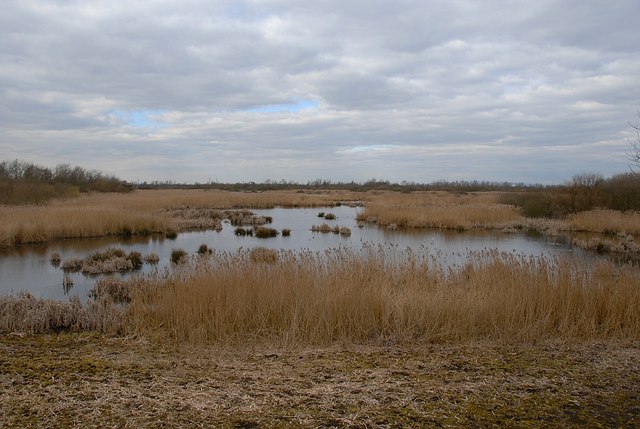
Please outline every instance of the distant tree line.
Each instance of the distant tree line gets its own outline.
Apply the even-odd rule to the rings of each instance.
[[[107,175],[95,170],[87,170],[78,166],[73,167],[68,164],[60,164],[52,169],[24,161],[15,160],[0,162],[0,203],[7,204],[39,203],[57,197],[67,197],[76,195],[82,192],[127,192],[132,188],[125,182],[113,176]]]
[[[550,186],[543,189],[527,189],[516,192],[505,193],[502,197],[502,202],[515,205],[521,207],[525,215],[532,217],[563,217],[570,214],[597,208],[605,208],[622,211],[640,211],[640,175],[630,172],[606,178],[598,174],[578,174],[562,185]]]
[[[162,182],[157,181],[137,183],[131,185],[138,189],[216,189],[240,192],[258,192],[274,190],[292,190],[309,191],[332,190],[347,190],[356,192],[381,191],[413,192],[418,191],[444,191],[460,193],[493,191],[502,193],[500,202],[521,207],[525,215],[531,217],[563,217],[569,214],[596,208],[608,208],[621,211],[640,210],[640,175],[632,172],[605,178],[598,174],[579,174],[563,184],[549,185],[483,181],[436,181],[428,184],[403,181],[399,183],[393,183],[389,181],[373,179],[363,182],[336,182],[318,179],[304,184],[283,180],[267,180],[261,183],[252,182],[236,183],[221,183],[215,182],[187,184],[170,181]]]
[[[438,181],[426,184],[422,183],[403,181],[398,183],[385,180],[371,179],[364,182],[338,182],[318,179],[304,183],[282,180],[278,181],[268,179],[263,182],[247,182],[225,183],[218,182],[198,183],[191,184],[168,181],[136,182],[131,185],[137,189],[214,189],[244,192],[257,192],[273,190],[345,190],[357,192],[364,192],[374,190],[383,190],[405,192],[439,190],[457,192],[508,191],[530,189],[541,189],[544,185],[532,185],[521,183],[478,181]]]

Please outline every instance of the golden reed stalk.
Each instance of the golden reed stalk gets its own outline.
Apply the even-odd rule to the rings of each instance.
[[[468,263],[447,269],[427,254],[390,254],[382,248],[372,248],[362,254],[342,249],[319,254],[281,251],[267,262],[256,262],[248,250],[237,253],[214,253],[209,259],[197,258],[166,279],[147,282],[135,290],[127,315],[127,330],[166,341],[201,343],[261,343],[290,344],[454,342],[472,340],[495,340],[532,342],[549,339],[640,339],[640,271],[605,261],[524,257],[488,252],[469,255]]]

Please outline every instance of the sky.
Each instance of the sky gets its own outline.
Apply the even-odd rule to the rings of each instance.
[[[534,2],[498,0],[396,0],[392,1],[206,0],[3,0],[0,18],[0,160],[23,160],[51,167],[63,162],[97,170],[131,181],[232,182],[283,180],[305,183],[316,179],[363,182],[371,179],[427,183],[437,180],[479,180],[551,184],[566,181],[576,174],[596,173],[608,176],[629,171],[628,151],[636,136],[628,123],[639,123],[640,99],[640,0],[538,0]]]

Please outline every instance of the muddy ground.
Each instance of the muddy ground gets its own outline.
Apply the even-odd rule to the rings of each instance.
[[[92,333],[30,336],[0,335],[0,427],[131,427],[218,427],[241,428],[280,427],[565,427],[640,427],[640,344],[601,342],[582,344],[549,343],[538,345],[471,344],[373,347],[357,346],[336,346],[329,348],[234,348],[158,346],[140,339],[103,337]]]

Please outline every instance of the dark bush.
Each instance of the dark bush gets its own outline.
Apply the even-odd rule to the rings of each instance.
[[[182,249],[173,249],[171,253],[171,262],[177,264],[184,261],[185,260],[187,256],[187,252]]]
[[[276,229],[265,227],[258,227],[256,228],[255,229],[255,236],[259,238],[267,238],[276,237],[278,233]]]

